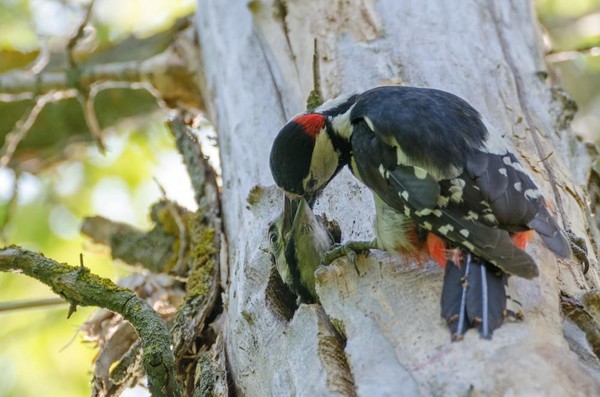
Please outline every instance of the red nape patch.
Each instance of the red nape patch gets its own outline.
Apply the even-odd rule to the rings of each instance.
[[[532,236],[532,231],[527,231],[523,232],[518,232],[511,236],[513,243],[519,248],[523,250],[525,250],[526,247]]]
[[[316,139],[316,137],[325,126],[325,116],[319,114],[312,113],[308,114],[303,114],[293,119],[292,121],[302,126],[305,132],[314,139]]]
[[[447,246],[444,240],[432,233],[428,233],[426,242],[427,248],[431,257],[435,260],[441,268],[445,268],[447,260]]]

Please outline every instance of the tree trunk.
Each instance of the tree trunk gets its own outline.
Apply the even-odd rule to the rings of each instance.
[[[587,328],[579,321],[572,322],[561,313],[561,296],[573,299],[577,308],[583,293],[598,288],[599,281],[587,213],[585,187],[590,161],[583,144],[576,140],[569,126],[572,113],[567,96],[549,80],[531,4],[521,1],[441,1],[352,0],[325,2],[290,0],[236,1],[199,0],[197,26],[204,67],[203,93],[208,115],[218,130],[223,172],[222,206],[229,253],[229,279],[223,305],[226,311],[225,343],[231,378],[237,390],[248,396],[281,395],[500,395],[600,395],[600,363],[593,350],[597,321],[587,306],[580,309],[591,316]],[[472,330],[462,342],[451,343],[449,332],[438,313],[443,272],[432,264],[421,267],[381,252],[359,260],[357,271],[343,259],[317,270],[317,289],[322,305],[302,305],[292,316],[286,312],[267,248],[267,223],[281,211],[282,195],[273,184],[268,165],[269,151],[276,133],[291,116],[304,110],[305,99],[312,88],[312,58],[314,37],[320,45],[322,87],[326,98],[389,83],[443,89],[468,100],[512,145],[544,192],[560,223],[589,247],[589,261],[594,264],[584,277],[581,264],[575,260],[558,260],[535,239],[529,250],[540,267],[540,277],[530,281],[513,277],[510,282],[514,297],[524,305],[525,321],[504,324],[490,340],[483,340]],[[344,240],[372,238],[373,203],[370,194],[346,170],[331,183],[315,209],[340,223]]]

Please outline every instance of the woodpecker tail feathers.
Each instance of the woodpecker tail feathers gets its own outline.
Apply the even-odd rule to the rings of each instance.
[[[490,339],[493,333],[503,322],[506,315],[507,299],[506,289],[507,283],[507,274],[484,260],[467,253],[463,264],[458,266],[451,262],[446,265],[441,298],[441,314],[450,328],[453,341],[460,340],[469,328],[477,328],[482,338]]]
[[[551,215],[546,208],[541,208],[534,218],[526,225],[536,231],[546,246],[557,255],[564,258],[567,258],[571,256],[571,249],[568,241],[561,231],[555,220]]]

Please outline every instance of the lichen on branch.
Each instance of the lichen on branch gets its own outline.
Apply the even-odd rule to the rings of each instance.
[[[10,246],[0,250],[0,271],[22,273],[50,286],[53,291],[68,301],[72,306],[72,311],[77,306],[98,306],[119,313],[130,322],[140,337],[143,350],[143,363],[148,379],[149,388],[152,396],[181,396],[181,386],[175,375],[174,360],[170,347],[171,343],[171,334],[160,317],[146,301],[135,295],[132,291],[118,286],[111,281],[93,274],[85,266],[74,267],[64,263],[59,263],[40,254],[15,246]]]

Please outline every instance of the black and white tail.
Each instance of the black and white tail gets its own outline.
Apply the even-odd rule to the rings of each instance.
[[[467,252],[463,264],[458,266],[449,260],[446,266],[441,299],[441,315],[446,321],[451,331],[452,340],[461,340],[469,328],[477,328],[481,336],[486,339],[490,339],[493,333],[503,322],[507,314],[507,294],[506,289],[508,276],[497,267]]]

